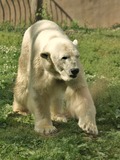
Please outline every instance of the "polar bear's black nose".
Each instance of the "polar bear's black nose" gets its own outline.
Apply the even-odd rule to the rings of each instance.
[[[71,73],[74,75],[77,75],[79,72],[79,68],[74,68],[76,69],[71,69]]]

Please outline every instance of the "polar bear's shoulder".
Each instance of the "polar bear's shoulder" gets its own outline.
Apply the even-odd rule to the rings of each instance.
[[[34,35],[43,31],[48,30],[58,30],[62,32],[62,29],[55,23],[51,21],[47,20],[41,20],[37,22],[28,28],[26,31],[27,32],[30,34],[32,33],[32,35]]]

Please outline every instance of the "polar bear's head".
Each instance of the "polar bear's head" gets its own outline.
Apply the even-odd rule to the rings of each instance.
[[[72,42],[70,40],[63,38],[53,38],[44,48],[44,50],[42,54],[41,52],[41,57],[45,59],[44,62],[44,68],[53,75],[57,78],[61,79],[65,81],[69,81],[77,77],[79,73],[80,68],[79,65],[79,53],[77,49],[76,48],[77,41],[76,40]]]

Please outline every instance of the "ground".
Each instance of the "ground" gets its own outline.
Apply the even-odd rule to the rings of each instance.
[[[39,135],[35,133],[33,129],[34,125],[33,117],[29,115],[30,116],[22,116],[15,114],[13,114],[12,110],[13,92],[13,88],[17,69],[18,59],[20,52],[21,43],[24,30],[19,28],[15,29],[13,27],[6,25],[8,26],[0,26],[0,160],[13,160],[13,156],[15,160],[27,160],[25,159],[34,160],[89,160],[116,160],[120,159],[120,90],[120,32],[119,28],[115,29],[97,29],[91,30],[91,29],[75,27],[66,29],[65,32],[70,36],[71,40],[76,39],[79,41],[78,48],[80,52],[80,59],[84,66],[87,80],[96,105],[97,113],[97,121],[99,132],[98,137],[88,135],[81,130],[77,125],[76,120],[72,119],[69,120],[68,123],[58,123],[54,122],[59,131],[55,136],[44,137]]]

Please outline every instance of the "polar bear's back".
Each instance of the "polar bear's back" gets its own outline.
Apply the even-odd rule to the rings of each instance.
[[[47,20],[41,20],[37,22],[28,28],[25,33],[23,39],[23,45],[27,45],[25,44],[29,45],[29,49],[30,47],[30,46],[32,43],[33,42],[41,43],[41,48],[45,47],[43,46],[46,45],[45,42],[47,43],[50,38],[53,37],[57,36],[58,37],[62,37],[67,38],[67,37],[64,33],[62,29],[55,23],[51,21]],[[37,42],[36,40],[37,38]],[[38,45],[37,43],[36,45]]]
[[[31,29],[29,30],[32,31],[32,29],[36,32],[38,32],[39,30],[39,32],[43,30],[50,29],[61,30],[62,31],[60,27],[55,23],[53,21],[45,20],[41,20],[37,22],[27,29]]]
[[[26,30],[25,35],[28,34],[30,34],[33,39],[35,35],[36,37],[36,34],[38,34],[43,31],[48,30],[57,30],[62,32],[62,29],[55,23],[51,21],[47,20],[41,20],[37,22],[31,26]]]

